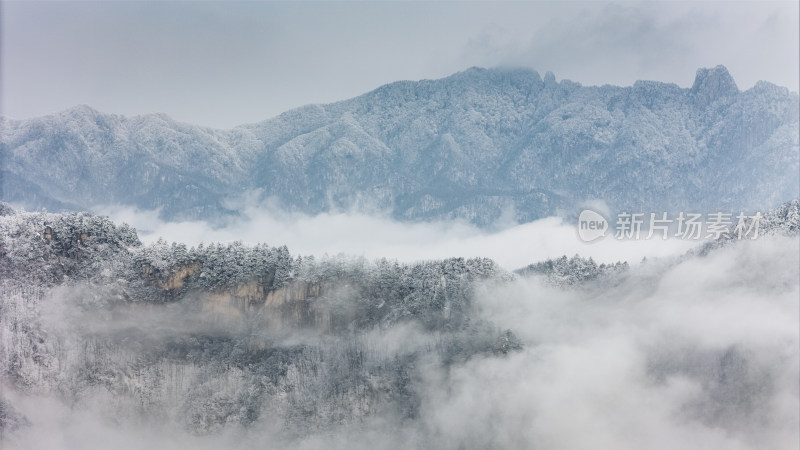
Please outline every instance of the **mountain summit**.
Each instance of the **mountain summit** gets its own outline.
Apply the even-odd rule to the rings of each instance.
[[[691,89],[691,93],[699,106],[706,106],[712,103],[716,100],[722,97],[734,95],[739,93],[738,87],[732,77],[724,66],[719,65],[711,69],[704,68],[698,69],[694,83]]]
[[[799,195],[798,94],[765,82],[741,92],[724,66],[699,70],[692,88],[644,80],[630,87],[588,86],[525,69],[492,69],[472,68],[443,79],[394,82],[352,99],[325,105],[308,105],[259,123],[219,130],[176,122],[163,115],[127,117],[102,113],[85,106],[28,121],[3,119],[0,138],[0,199],[32,208],[67,209],[114,203],[149,209],[159,208],[166,218],[212,218],[227,212],[225,200],[255,189],[291,210],[312,214],[335,210],[389,211],[400,220],[459,218],[487,226],[504,214],[523,222],[574,209],[587,200],[602,199],[614,210],[659,211],[695,210],[702,211],[735,210],[769,207]]]

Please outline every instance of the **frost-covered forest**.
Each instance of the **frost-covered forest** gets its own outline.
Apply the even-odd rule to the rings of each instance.
[[[232,425],[245,426],[270,418],[288,438],[377,416],[403,420],[417,416],[420,400],[414,386],[419,364],[449,367],[479,355],[497,357],[522,348],[515,335],[471,313],[471,298],[477,281],[504,283],[512,278],[488,259],[455,259],[407,265],[385,260],[375,261],[339,256],[316,260],[312,257],[293,257],[285,247],[210,244],[194,248],[162,241],[143,247],[132,228],[112,224],[108,219],[84,214],[15,213],[5,206],[0,235],[1,314],[3,383],[20,395],[53,395],[74,409],[105,398],[103,417],[120,422],[135,417],[154,423],[173,423],[193,433],[211,433]],[[27,423],[4,398],[3,431],[7,434]]]
[[[409,264],[336,255],[319,259],[292,254],[286,247],[215,243],[194,247],[160,241],[143,246],[132,227],[85,213],[60,214],[17,211],[0,203],[0,434],[8,448],[100,448],[88,437],[99,433],[117,448],[198,447],[409,448],[580,447],[579,427],[607,423],[606,441],[617,448],[642,448],[668,434],[679,446],[699,438],[713,448],[787,448],[798,442],[798,411],[797,262],[800,201],[789,202],[765,215],[759,241],[720,240],[676,258],[640,263],[599,264],[578,256],[538,262],[511,274],[487,259],[450,259]],[[596,415],[604,401],[626,420],[640,420],[642,428],[632,432]],[[574,420],[574,432],[567,432],[562,421]],[[615,392],[617,380],[628,387]]]

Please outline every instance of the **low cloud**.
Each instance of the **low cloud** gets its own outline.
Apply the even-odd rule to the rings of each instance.
[[[273,246],[286,245],[293,254],[322,256],[342,253],[370,258],[390,258],[405,262],[456,257],[489,257],[509,271],[550,258],[577,254],[607,263],[619,261],[639,262],[643,258],[680,254],[697,245],[699,241],[686,241],[675,239],[662,240],[658,239],[621,242],[610,237],[588,244],[579,239],[575,226],[556,216],[524,224],[510,224],[500,230],[487,231],[462,221],[436,221],[420,223],[399,222],[385,215],[369,215],[361,213],[327,213],[314,216],[286,212],[276,207],[260,204],[246,206],[241,209],[241,216],[230,220],[223,228],[204,221],[165,222],[158,218],[158,211],[144,211],[122,207],[98,208],[98,211],[109,216],[117,223],[125,222],[136,228],[141,240],[147,244],[161,238],[194,246],[200,243],[241,241],[247,244],[266,243]]]
[[[532,67],[542,72],[552,70],[559,80],[565,78],[587,85],[631,85],[637,80],[656,80],[691,87],[697,68],[726,64],[740,88],[748,89],[761,79],[798,91],[797,5],[788,2],[727,4],[722,8],[714,2],[631,2],[622,4],[591,3],[578,5],[560,5],[546,14],[532,15],[527,26],[506,22],[505,26],[486,27],[482,33],[474,35],[464,47],[461,58],[468,65],[506,65]]]
[[[800,441],[797,425],[800,421],[797,380],[800,375],[799,316],[797,306],[800,245],[795,237],[741,243],[703,257],[681,261],[659,261],[636,267],[623,283],[610,289],[566,292],[541,285],[537,280],[520,280],[505,288],[490,287],[478,299],[489,320],[514,330],[524,342],[525,350],[508,358],[474,360],[452,372],[443,384],[428,392],[427,420],[444,442],[462,442],[471,447],[580,449],[585,448],[639,449],[708,448],[745,449],[766,448],[795,449]]]

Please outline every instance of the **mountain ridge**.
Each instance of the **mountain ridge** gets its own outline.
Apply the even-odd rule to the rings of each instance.
[[[144,113],[131,115],[102,111],[84,103],[77,104],[71,107],[43,115],[22,119],[0,114],[0,121],[21,122],[61,115],[75,111],[84,111],[93,115],[114,116],[119,118],[132,119],[150,117],[161,117],[170,122],[215,131],[228,131],[238,128],[254,127],[299,110],[323,107],[353,100],[397,84],[414,84],[446,80],[469,73],[492,72],[515,72],[527,74],[538,78],[539,82],[543,84],[558,85],[562,82],[587,88],[602,88],[606,87],[625,88],[634,88],[638,85],[657,85],[683,90],[696,88],[701,78],[701,73],[712,72],[720,69],[733,81],[734,85],[739,92],[745,92],[755,89],[774,89],[789,94],[799,94],[786,87],[771,82],[767,80],[759,80],[751,87],[742,91],[738,89],[726,66],[718,65],[712,68],[698,68],[693,85],[686,88],[680,87],[677,83],[654,80],[636,80],[632,85],[624,86],[606,83],[598,85],[585,85],[581,83],[567,78],[557,81],[552,71],[546,71],[546,76],[542,77],[538,70],[526,67],[510,66],[501,66],[489,68],[477,66],[473,66],[445,77],[436,79],[402,80],[386,83],[355,97],[327,103],[311,103],[292,108],[274,116],[253,122],[246,122],[229,127],[220,127],[196,124],[189,121],[175,119],[167,113],[159,112]]]
[[[527,69],[468,69],[443,79],[393,82],[351,99],[323,105],[306,105],[261,122],[224,130],[183,123],[160,114],[127,117],[101,113],[85,105],[38,119],[2,121],[2,199],[31,208],[84,209],[116,202],[145,209],[159,208],[167,219],[213,218],[232,213],[225,201],[246,191],[259,190],[288,209],[313,214],[335,210],[391,210],[398,220],[465,219],[486,227],[508,210],[521,222],[576,209],[584,200],[603,199],[614,209],[673,210],[684,208],[741,209],[774,205],[798,195],[797,94],[766,82],[740,92],[726,68],[699,69],[693,87],[686,89],[671,83],[638,81],[632,86],[585,86]]]

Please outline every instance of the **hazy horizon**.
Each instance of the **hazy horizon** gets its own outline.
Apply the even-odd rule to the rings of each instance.
[[[635,80],[656,80],[691,87],[697,68],[725,65],[743,91],[762,79],[798,92],[798,5],[792,2],[501,2],[451,2],[433,3],[379,2],[20,2],[2,2],[2,39],[0,45],[0,114],[18,119],[42,116],[83,104],[107,113],[127,115],[163,113],[180,122],[222,128],[262,121],[302,105],[328,103],[351,98],[393,81],[442,78],[471,67],[523,67],[589,85],[632,85]]]

